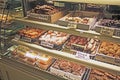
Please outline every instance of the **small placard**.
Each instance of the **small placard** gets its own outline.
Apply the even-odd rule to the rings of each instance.
[[[86,60],[90,59],[90,54],[81,52],[79,51],[76,52],[76,57],[79,58],[84,59],[88,59]]]
[[[59,2],[54,2],[54,6],[63,7],[65,7],[65,3]]]
[[[44,20],[49,20],[49,17],[46,15],[41,15],[43,14],[39,15],[39,19]]]
[[[120,66],[120,59],[115,58],[115,64]]]
[[[22,37],[20,35],[16,34],[15,37],[16,40],[18,40]]]
[[[34,18],[44,20],[49,20],[49,16],[47,15],[40,14],[30,13],[28,11],[28,16]]]
[[[83,51],[84,50],[84,46],[75,44],[72,44],[71,46],[71,50],[79,51]]]
[[[119,36],[120,38],[120,29],[116,29],[115,32],[115,36]]]
[[[73,23],[68,23],[68,26],[67,27],[75,29],[77,28],[77,24]]]
[[[41,41],[41,45],[45,47],[52,48],[54,47],[54,44],[44,41]]]
[[[116,58],[109,56],[105,55],[101,53],[98,54],[97,53],[94,59],[100,61],[112,64],[116,64],[115,63],[114,59]]]
[[[22,37],[22,39],[23,41],[32,42],[32,39],[28,37]]]
[[[113,28],[106,27],[102,27],[100,32],[101,34],[109,36],[113,36],[115,29]]]

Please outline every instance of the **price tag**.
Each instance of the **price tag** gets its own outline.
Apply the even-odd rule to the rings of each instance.
[[[120,59],[115,58],[115,63],[120,65]]]
[[[73,23],[68,23],[68,27],[71,28],[76,29],[77,28],[77,24]]]
[[[63,7],[65,7],[65,3],[58,2],[54,2],[54,6]]]
[[[84,49],[84,46],[75,44],[72,44],[71,47],[72,50],[81,51],[85,50]]]
[[[22,37],[22,40],[29,42],[32,42],[32,39],[27,37]]]
[[[49,16],[48,15],[44,15],[40,14],[38,18],[42,20],[49,20]]]
[[[41,40],[41,45],[49,48],[53,48],[54,46],[55,45],[48,42],[42,41]]]
[[[16,34],[15,37],[16,40],[18,40],[22,37],[20,35]]]
[[[113,36],[113,34],[115,30],[114,28],[104,27],[102,27],[100,33],[104,35],[111,36]]]
[[[119,36],[120,38],[120,29],[116,29],[115,32],[115,36]]]
[[[90,54],[81,52],[79,51],[76,52],[76,57],[79,58],[88,60],[89,58],[90,60]]]

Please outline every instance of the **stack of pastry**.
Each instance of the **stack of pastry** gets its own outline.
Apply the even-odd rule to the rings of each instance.
[[[91,73],[90,74],[89,80],[117,80],[117,77],[116,76],[109,73],[98,70],[92,69]]]
[[[64,43],[69,37],[69,34],[63,33],[64,32],[59,32],[51,30],[49,30],[49,31],[40,37],[39,40],[42,41],[48,42],[54,44],[60,45]]]
[[[87,42],[87,38],[83,37],[77,36],[72,35],[69,40],[67,44],[67,46],[71,46],[72,44],[76,44],[85,46],[85,45]]]
[[[50,15],[60,11],[62,8],[60,8],[50,5],[41,5],[43,6],[40,5],[36,5],[36,7],[30,11],[33,13],[41,14],[45,14]]]
[[[44,31],[40,29],[34,28],[26,28],[19,31],[19,33],[20,35],[31,38],[36,38],[40,36]]]
[[[99,53],[100,53],[110,56],[118,58],[120,58],[120,44],[118,44],[110,42],[102,42],[99,49]]]
[[[82,75],[84,72],[85,71],[85,67],[75,63],[64,60],[60,59],[58,59],[53,66],[53,68],[54,68],[67,72],[71,73],[75,75],[82,76]]]
[[[8,15],[9,16],[0,14],[0,21],[1,19],[4,23],[7,19],[7,22],[10,22],[12,19],[12,17],[11,17]]]
[[[83,18],[77,17],[66,17],[66,19],[64,20],[77,23],[85,24],[89,25],[93,20],[93,18],[89,18],[87,17]]]

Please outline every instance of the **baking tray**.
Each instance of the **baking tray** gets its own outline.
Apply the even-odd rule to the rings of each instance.
[[[66,79],[71,80],[82,80],[83,76],[84,76],[86,71],[87,71],[87,68],[85,68],[85,69],[82,73],[82,74],[78,76],[78,75],[73,74],[69,72],[66,72],[62,70],[55,68],[53,66],[56,62],[50,67],[50,72],[54,74],[55,75],[60,76]]]
[[[116,75],[112,75],[112,74],[103,71],[101,73],[95,74],[95,73],[92,73],[92,74],[95,74],[95,75],[98,79],[95,78],[96,80],[117,80],[117,78]],[[90,79],[93,78],[93,76],[91,77],[91,73],[93,69],[89,69],[88,74],[85,80],[94,80],[94,79]],[[97,70],[97,71],[100,71],[100,70]],[[111,76],[112,76],[112,79]],[[95,69],[96,70],[96,69]],[[102,73],[102,74],[101,73]],[[91,78],[90,77],[91,77]],[[113,77],[114,77],[114,78]]]
[[[40,63],[36,61],[36,65],[40,68],[46,70],[48,70],[53,63],[54,63],[56,59],[54,58],[53,57],[49,63],[45,65],[43,64],[38,64]]]
[[[120,57],[117,57],[113,56],[115,57],[111,56],[108,55],[112,53],[107,53],[106,55],[98,50],[102,49],[100,48],[102,43],[101,41],[101,44],[100,44],[97,52],[94,58],[96,60],[104,62],[115,65],[120,66]],[[119,44],[115,44],[118,46],[119,48]],[[112,48],[108,48],[110,49],[106,51],[108,51]],[[115,55],[116,51],[114,54],[111,55]],[[115,47],[114,45],[113,49]],[[116,43],[111,43],[114,44]],[[103,47],[106,48],[108,47]],[[108,41],[107,43],[109,43]]]
[[[33,38],[27,37],[23,35],[18,34],[20,33],[17,34],[20,40],[32,43],[34,42],[38,42],[38,38],[46,32],[46,31],[43,30],[39,36],[35,38]]]
[[[109,33],[108,34],[111,34],[110,36],[114,35],[114,36],[119,36],[120,37],[120,28],[116,28],[116,27],[108,27],[108,26],[103,26],[98,24],[99,23],[99,19],[94,26],[95,26],[95,29],[94,30],[99,33],[102,33],[103,30]],[[112,34],[110,32],[112,31],[113,33]],[[112,30],[110,31],[110,30]],[[106,35],[106,34],[105,35]]]
[[[61,25],[67,27],[71,24],[77,25],[76,26],[76,28],[79,29],[84,30],[88,30],[92,28],[95,23],[97,19],[97,16],[99,16],[99,13],[98,12],[94,12],[82,11],[73,11],[71,12],[62,18],[57,21],[56,24]],[[92,18],[93,19],[89,24],[75,23],[77,22],[67,21],[66,20],[67,17],[71,17],[71,16],[83,18],[88,17],[88,18]],[[78,16],[78,14],[79,14],[79,15]]]
[[[61,44],[57,45],[59,44],[55,44],[53,43],[48,41],[48,42],[44,40],[37,40],[39,41],[39,45],[50,49],[61,50],[63,49],[61,48],[63,48],[65,43],[69,40],[69,36],[67,39],[68,40],[66,40]],[[46,33],[47,33],[47,32],[46,31]],[[43,35],[44,35],[44,34],[43,33]],[[42,35],[41,34],[41,36],[42,36]]]

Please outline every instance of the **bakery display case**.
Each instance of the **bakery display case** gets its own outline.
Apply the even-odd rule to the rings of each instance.
[[[7,25],[7,27],[0,29],[4,31],[0,33],[3,38],[12,37],[5,42],[10,42],[6,44],[7,48],[3,53],[5,53],[1,57],[0,63],[4,65],[5,67],[4,71],[6,71],[3,77],[7,78],[7,80],[22,80],[20,79],[27,80],[25,79],[33,80],[90,80],[119,80],[120,72],[120,51],[119,18],[119,9],[115,10],[113,8],[114,12],[110,12],[112,5],[117,6],[120,1],[115,0],[114,2],[110,1],[107,3],[106,1],[102,0],[100,3],[94,0],[90,2],[89,0],[84,1],[82,0],[81,1],[77,0],[73,1],[69,0],[25,0],[20,1],[18,0],[14,0],[20,2],[11,9],[14,9],[12,13],[8,16],[8,22],[13,22],[13,24]],[[17,74],[10,74],[12,70]],[[18,75],[22,78],[14,77]],[[21,77],[25,74],[25,78]],[[2,18],[2,19],[4,23],[4,18]]]
[[[18,13],[20,12],[17,13],[16,10],[17,12],[16,8],[21,7],[21,9],[22,9],[21,5],[21,1],[19,0],[11,0],[13,1],[9,0],[1,0],[0,2],[4,4],[5,5],[1,5],[2,7],[0,10],[0,40],[1,42],[0,43],[2,43],[1,48],[2,52],[0,53],[4,53],[8,47],[9,47],[11,46],[7,44],[11,43],[9,42],[12,38],[13,40],[14,34],[16,34],[17,31],[23,27],[23,25],[18,25],[20,26],[17,25],[16,27],[16,24],[13,19],[14,19],[15,16],[18,17],[22,17],[20,16],[24,13]],[[17,14],[15,13],[20,14],[19,16],[14,15]],[[22,10],[20,11],[23,12]]]

